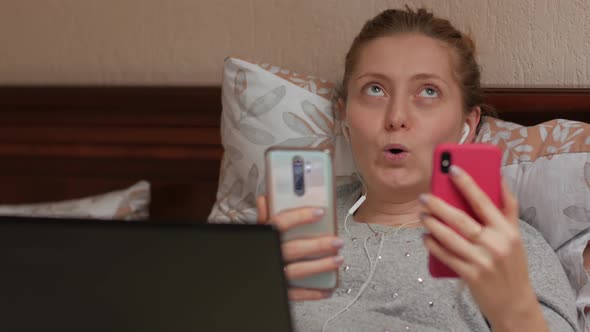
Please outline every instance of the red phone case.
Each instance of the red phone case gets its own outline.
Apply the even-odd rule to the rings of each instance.
[[[450,153],[451,159],[451,165],[457,165],[470,175],[483,191],[489,196],[491,200],[497,207],[501,208],[502,204],[501,173],[500,169],[501,163],[501,152],[497,146],[486,144],[468,144],[464,145],[450,144],[440,144],[435,150],[434,155],[431,188],[431,193],[455,207],[464,211],[477,221],[478,219],[474,214],[470,206],[459,191],[452,182],[449,173],[444,173],[441,166],[443,152]],[[458,275],[434,256],[429,255],[429,270],[432,276],[438,278],[456,278]]]

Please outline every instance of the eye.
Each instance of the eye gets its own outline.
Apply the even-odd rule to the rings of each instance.
[[[380,86],[375,84],[370,84],[372,85],[367,86],[364,91],[367,95],[372,96],[383,96],[385,95],[383,90]]]
[[[434,98],[439,97],[439,93],[437,89],[433,87],[429,86],[422,89],[419,94],[420,97],[430,98]]]

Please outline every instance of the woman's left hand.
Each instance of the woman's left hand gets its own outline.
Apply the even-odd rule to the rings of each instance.
[[[467,214],[432,195],[425,194],[419,197],[427,212],[423,219],[424,225],[431,233],[423,239],[429,252],[454,271],[465,281],[484,315],[496,330],[504,330],[507,324],[516,325],[515,322],[531,323],[536,322],[546,327],[538,301],[529,280],[526,253],[520,236],[517,201],[506,185],[502,182],[503,208],[499,210],[468,174],[457,167],[452,165],[451,174],[452,180],[471,207],[480,224]]]

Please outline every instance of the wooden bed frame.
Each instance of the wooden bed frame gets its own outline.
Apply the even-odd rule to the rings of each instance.
[[[0,204],[27,203],[68,199],[92,195],[126,187],[143,178],[152,184],[151,216],[157,219],[205,221],[215,200],[220,160],[223,151],[220,142],[219,126],[221,110],[221,87],[143,87],[15,87],[5,86],[0,89]],[[500,118],[530,126],[556,117],[590,122],[590,89],[510,88],[490,88],[486,90],[488,101],[500,111]]]

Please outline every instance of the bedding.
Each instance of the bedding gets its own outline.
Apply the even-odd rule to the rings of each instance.
[[[149,218],[150,188],[150,184],[146,181],[141,181],[127,188],[97,195],[76,199],[52,202],[47,202],[30,204],[0,205],[0,215],[11,216],[50,217],[71,218],[104,219],[129,220],[143,220]]]
[[[266,148],[275,145],[322,147],[334,149],[336,181],[339,185],[354,181],[354,164],[341,132],[340,120],[335,108],[336,84],[316,79],[312,76],[295,74],[289,70],[266,64],[259,64],[235,58],[225,59],[222,93],[221,139],[224,149],[216,201],[208,218],[209,222],[255,223],[256,219],[256,197],[265,193],[263,155]],[[585,234],[590,225],[590,124],[580,121],[555,119],[530,126],[525,126],[501,119],[485,118],[475,141],[498,145],[503,152],[502,174],[519,200],[521,219],[536,228],[556,251],[563,247],[559,256],[576,293],[580,310],[590,303],[590,286],[585,286],[589,275],[583,272],[583,262],[579,257],[587,241],[575,240],[579,234]]]

